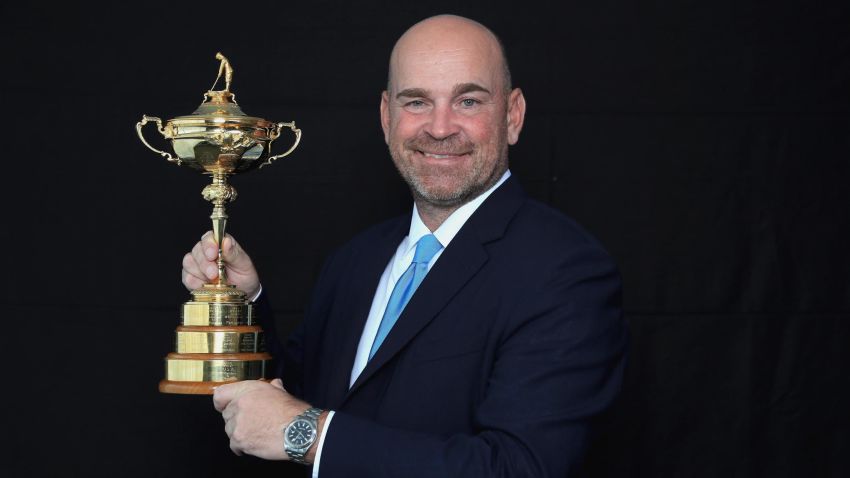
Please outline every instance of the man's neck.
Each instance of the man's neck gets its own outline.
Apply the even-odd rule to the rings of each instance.
[[[471,202],[476,201],[480,196],[486,198],[495,188],[510,176],[507,168],[494,176],[487,186],[476,194],[473,194],[461,201],[455,204],[447,205],[434,204],[417,195],[413,189],[414,201],[420,218],[427,228],[432,232],[436,231],[452,214],[462,207]]]
[[[445,207],[436,206],[420,199],[415,200],[418,213],[422,221],[428,228],[432,232],[436,231],[451,214],[464,204],[461,204]]]

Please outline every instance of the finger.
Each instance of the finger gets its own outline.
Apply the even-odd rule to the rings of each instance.
[[[185,287],[191,291],[195,290],[202,287],[204,285],[205,281],[187,273],[184,269],[181,272],[182,281]]]
[[[232,406],[226,406],[224,410],[221,412],[222,416],[226,423],[230,421],[236,414],[236,407]]]
[[[231,440],[230,445],[230,447],[234,454],[236,454],[238,456],[242,456],[243,454],[240,448]]]
[[[217,259],[218,255],[218,245],[216,241],[214,236],[213,231],[208,231],[203,234],[199,243],[202,249],[203,254],[208,261],[213,261]]]
[[[234,454],[240,457],[243,453],[241,446],[238,445],[236,440],[232,437],[235,431],[235,424],[236,420],[230,420],[225,423],[225,431],[227,435],[230,439],[230,447]]]
[[[225,432],[230,439],[233,440],[232,436],[235,429],[235,426],[236,420],[229,420],[225,422]]]
[[[285,391],[285,389],[282,383],[282,379],[276,378],[270,382],[271,385],[281,390]]]
[[[252,262],[249,256],[244,251],[235,239],[230,235],[226,233],[222,246],[222,256],[226,263],[227,262],[229,267],[235,270],[242,271],[247,271],[253,268]]]
[[[228,405],[235,399],[239,391],[239,383],[220,385],[214,389],[213,398],[214,406],[217,411],[223,412]]]
[[[202,284],[206,279],[206,277],[201,270],[191,253],[187,253],[183,258],[182,263],[182,270],[184,282],[188,287],[190,285],[186,283],[187,275],[195,279],[191,281],[193,286],[197,280]]]
[[[208,256],[207,246],[204,239],[193,247],[191,254],[205,280],[211,280],[217,278],[218,274],[218,269],[215,260],[217,257],[217,252],[214,252],[213,259],[209,259]]]

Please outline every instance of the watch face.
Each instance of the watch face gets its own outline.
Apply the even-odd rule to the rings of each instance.
[[[287,445],[294,448],[302,448],[310,445],[315,439],[316,435],[316,431],[312,425],[308,420],[300,419],[290,424],[290,425],[286,430],[285,440]]]

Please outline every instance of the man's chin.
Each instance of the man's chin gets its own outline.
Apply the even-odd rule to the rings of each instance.
[[[414,185],[411,189],[417,202],[421,201],[435,207],[444,208],[457,207],[467,202],[471,197],[471,192],[467,187],[460,189],[451,186],[439,187],[418,187]]]

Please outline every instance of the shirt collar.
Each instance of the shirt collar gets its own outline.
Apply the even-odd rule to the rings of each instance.
[[[433,233],[445,249],[465,223],[477,209],[487,198],[494,191],[512,175],[507,169],[500,179],[490,188],[475,198],[463,205],[452,213]],[[412,218],[404,254],[409,253],[423,236],[432,233],[420,218],[417,207],[414,202]]]

